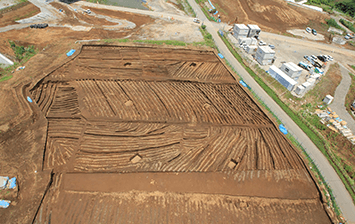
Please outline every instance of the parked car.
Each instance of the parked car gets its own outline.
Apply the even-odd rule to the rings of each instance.
[[[269,47],[272,49],[275,49],[275,46],[270,44],[269,43]]]
[[[317,35],[317,31],[314,29],[312,29],[312,33],[313,35]]]
[[[309,65],[303,62],[299,62],[298,65],[299,66],[302,68],[308,70],[306,71],[310,71],[312,67]]]
[[[259,46],[263,46],[267,45],[264,41],[260,40],[259,45]]]
[[[344,38],[347,40],[351,39],[349,38],[351,37],[347,34]]]
[[[310,33],[312,32],[312,29],[309,27],[307,27],[306,30],[309,34]]]
[[[315,55],[311,55],[311,57],[313,60],[317,60],[317,57]]]
[[[198,18],[194,18],[193,21],[193,22],[198,23],[200,23],[200,20]]]
[[[318,59],[323,62],[327,62],[329,60],[327,58],[322,55],[317,56]]]

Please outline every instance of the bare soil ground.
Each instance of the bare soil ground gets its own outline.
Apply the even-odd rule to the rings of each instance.
[[[5,13],[0,13],[0,27],[4,27],[8,25],[16,24],[16,20],[18,20],[28,18],[37,14],[40,12],[40,9],[31,3],[29,2],[25,3],[27,4],[21,4],[21,7],[15,10],[12,10]]]
[[[195,219],[199,222],[233,222],[237,220],[245,220],[250,222],[283,222],[285,218],[306,223],[330,223],[322,204],[320,193],[298,154],[263,111],[235,80],[213,52],[204,50],[175,49],[151,47],[103,46],[88,45],[82,48],[80,54],[42,79],[31,83],[25,94],[32,96],[34,110],[40,109],[48,122],[42,170],[54,170],[53,181],[35,219],[35,223],[92,222],[108,222],[113,223],[128,220],[135,222],[144,222],[154,216],[158,223],[166,219],[166,213],[170,222],[189,222]],[[206,193],[212,194],[214,200],[228,200],[222,203],[211,204]],[[100,200],[105,207],[93,206],[92,200]],[[185,202],[192,200],[201,205],[197,207]],[[142,211],[140,206],[150,207],[150,211]],[[234,204],[232,211],[228,208],[229,203]],[[95,173],[111,173],[107,175],[95,175]],[[224,216],[216,215],[215,208]],[[256,212],[261,205],[263,213]],[[245,207],[250,207],[247,213],[243,212]],[[160,199],[151,201],[158,194]],[[189,209],[190,215],[185,214],[185,209]],[[134,211],[141,211],[138,217]],[[167,201],[163,207],[161,200]],[[271,221],[269,214],[274,214]],[[72,214],[64,216],[59,214]]]
[[[229,71],[214,52],[200,49],[112,46],[81,46],[73,41],[80,39],[92,39],[117,38],[144,33],[144,27],[154,24],[154,20],[149,17],[127,13],[91,8],[94,13],[127,19],[138,25],[133,30],[107,31],[100,28],[104,25],[110,25],[104,20],[93,20],[85,15],[75,16],[65,9],[67,17],[63,24],[82,25],[81,20],[95,27],[87,32],[72,31],[68,28],[26,29],[9,31],[0,35],[0,51],[14,55],[7,42],[8,38],[23,46],[33,45],[42,50],[27,63],[25,70],[16,71],[12,79],[1,83],[0,100],[2,107],[0,119],[0,164],[2,175],[18,176],[20,189],[9,209],[0,210],[0,216],[4,223],[115,223],[130,222],[219,223],[235,222],[254,223],[279,223],[283,222],[294,223],[331,223],[322,195],[299,155],[289,142],[277,129],[274,123],[243,88],[237,84]],[[71,61],[64,53],[72,48],[77,50]],[[28,95],[35,101],[31,104],[25,100]],[[61,5],[52,4],[56,7],[65,8]]]
[[[262,30],[279,33],[285,33],[287,30],[297,28],[305,28],[310,20],[316,21],[319,23],[324,22],[324,19],[330,17],[328,15],[316,11],[298,7],[288,4],[283,0],[243,0],[239,1],[229,0],[214,0],[215,6],[220,13],[222,22],[230,23],[257,24]]]

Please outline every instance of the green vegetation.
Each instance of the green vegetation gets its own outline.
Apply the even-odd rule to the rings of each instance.
[[[14,76],[10,75],[6,75],[8,76],[4,76],[0,77],[0,82],[8,80],[12,78]]]
[[[0,14],[3,14],[11,11],[14,10],[18,9],[28,4],[28,0],[20,0],[19,3],[6,8],[0,9]]]
[[[355,69],[355,65],[350,65],[350,66],[354,71]]]
[[[14,42],[9,40],[10,45],[14,52],[18,61],[19,62],[14,62],[14,65],[10,66],[7,67],[0,72],[0,82],[8,80],[12,78],[12,75],[9,75],[11,71],[12,71],[19,66],[20,66],[27,62],[30,58],[34,56],[37,52],[34,47],[35,46],[30,46],[26,48],[23,46],[19,46],[14,43]]]
[[[340,22],[350,30],[353,32],[355,32],[355,28],[353,23],[350,22],[343,19],[340,19]]]
[[[196,17],[196,13],[195,12],[187,0],[178,0],[179,5],[181,4],[183,8],[186,13],[187,14],[191,16]]]
[[[16,56],[16,58],[18,61],[22,61],[23,59],[30,58],[36,54],[34,47],[32,45],[26,48],[23,46],[19,46],[14,43],[14,42],[9,40],[10,45]]]
[[[352,17],[354,17],[355,15],[355,0],[308,0],[308,2],[306,3],[310,4],[320,6],[323,8],[323,6],[327,6],[331,10],[336,9]]]
[[[326,157],[330,163],[341,179],[352,198],[355,203],[355,195],[353,190],[344,174],[337,158],[331,153],[329,145],[321,134],[306,120],[302,117],[292,111],[277,95],[270,87],[266,85],[263,80],[252,71],[244,62],[238,53],[234,50],[232,46],[227,39],[219,34],[221,38],[224,42],[230,51],[246,70],[254,79],[264,90],[288,115],[303,131]],[[339,210],[334,209],[338,216],[340,214]],[[331,194],[331,191],[328,192]]]
[[[200,28],[200,30],[204,38],[204,41],[200,42],[186,43],[182,41],[172,40],[140,40],[120,39],[104,39],[100,41],[107,43],[112,43],[116,42],[123,43],[129,42],[138,43],[144,43],[160,45],[166,44],[167,45],[182,46],[186,46],[190,45],[197,46],[203,45],[208,46],[213,48],[217,48],[216,47],[212,38],[212,35],[206,30]]]
[[[333,18],[329,19],[325,19],[325,20],[329,26],[339,29],[344,31],[344,27],[343,29]]]

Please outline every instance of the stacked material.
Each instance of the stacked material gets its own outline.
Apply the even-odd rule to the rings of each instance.
[[[327,127],[336,132],[340,133],[350,141],[354,146],[355,144],[355,136],[350,129],[346,126],[347,122],[343,120],[337,115],[335,111],[334,111],[329,107],[328,106],[326,110],[320,110],[318,108],[315,112],[318,116],[318,117],[322,118],[321,122],[325,124],[326,122],[327,124],[328,122]]]

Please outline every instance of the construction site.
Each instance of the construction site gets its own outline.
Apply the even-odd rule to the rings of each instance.
[[[97,45],[84,45],[74,57],[38,80],[27,85],[23,91],[23,98],[30,97],[34,102],[27,102],[35,114],[47,122],[40,173],[52,173],[41,193],[42,197],[33,216],[33,223],[120,223],[129,221],[135,223],[223,223],[227,222],[262,223],[284,222],[291,223],[330,223],[332,214],[324,203],[322,193],[300,155],[278,129],[277,125],[234,78],[231,72],[217,56],[215,51],[180,48]]]
[[[20,62],[10,41],[27,49],[33,45],[37,55],[6,74],[12,78],[1,83],[0,100],[0,158],[1,175],[17,179],[17,186],[14,190],[0,189],[0,199],[11,201],[6,209],[0,209],[1,223],[323,223],[338,223],[333,205],[328,201],[329,195],[302,154],[280,130],[275,118],[257,101],[249,89],[239,83],[240,77],[227,66],[219,51],[202,44],[206,40],[200,24],[176,7],[177,2],[153,0],[147,2],[150,10],[135,10],[80,1],[68,4],[59,1],[49,2],[32,0],[0,14],[0,31],[1,53],[14,62]],[[311,21],[321,23],[327,15],[299,9],[282,1],[268,1],[264,5],[260,0],[235,2],[217,0],[213,2],[220,11],[221,20],[227,24],[239,23],[256,24],[266,31],[284,33],[291,29],[304,27]],[[296,39],[298,52],[279,44],[292,45],[282,40],[269,40],[275,37],[263,31],[261,37],[269,44],[275,45],[279,58],[284,57],[286,61],[295,61],[315,44]],[[148,43],[162,40],[182,41],[186,46],[152,45]],[[352,60],[340,49],[331,54],[346,61]],[[29,25],[48,23],[44,29],[33,29]],[[48,13],[47,17],[35,16],[39,11]]]

